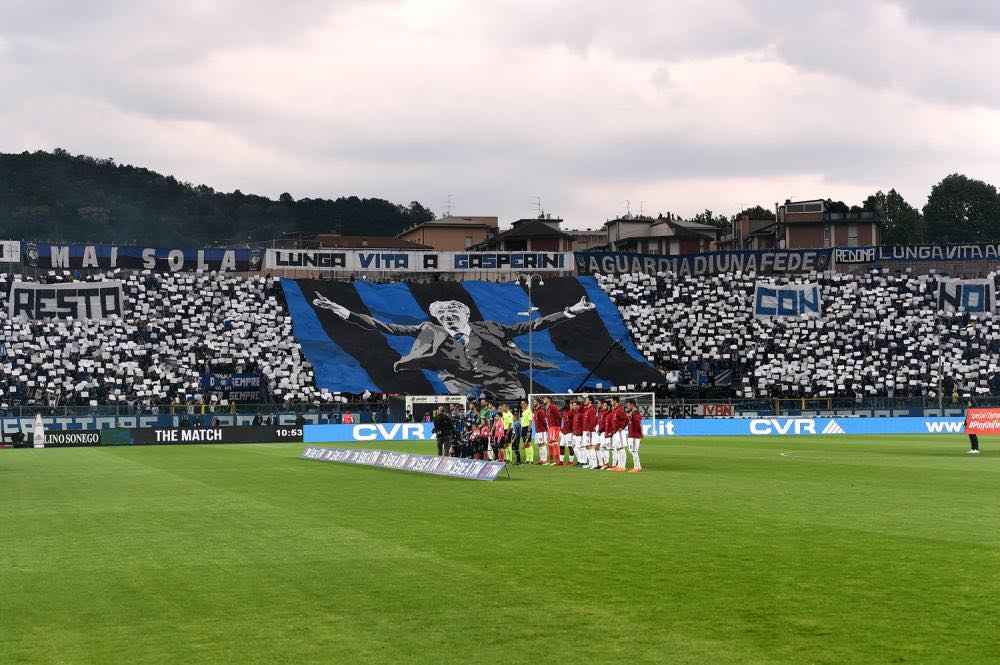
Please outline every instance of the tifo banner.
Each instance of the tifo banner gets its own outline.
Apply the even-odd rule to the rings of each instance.
[[[761,318],[811,316],[817,317],[821,315],[821,295],[820,287],[815,284],[803,284],[775,285],[756,283],[754,293],[754,317]]]
[[[166,272],[189,271],[242,272],[257,271],[261,268],[264,256],[264,249],[182,248],[161,248],[129,246],[71,244],[67,245],[33,242],[22,242],[20,251],[23,262],[30,266],[45,269],[72,269],[87,268],[110,269],[145,269]]]
[[[460,478],[489,481],[494,480],[505,466],[503,462],[423,455],[373,450],[352,450],[306,447],[300,458],[329,462],[363,465]]]
[[[961,434],[964,430],[964,419],[951,417],[926,418],[791,418],[772,417],[768,418],[698,419],[661,419],[643,421],[643,431],[646,436],[777,436],[797,435],[818,436],[896,434]]]
[[[30,282],[14,282],[8,297],[8,313],[12,319],[23,315],[29,319],[71,318],[80,320],[87,319],[105,319],[119,317],[124,313],[124,302],[121,282],[112,280],[99,282],[75,282],[59,284],[42,284]]]
[[[368,441],[422,441],[434,439],[432,423],[391,423],[306,425],[304,431],[304,443],[322,443]]]
[[[759,274],[778,274],[807,273],[813,270],[825,270],[831,267],[833,249],[813,249],[809,250],[779,250],[723,251],[673,256],[632,253],[597,252],[577,252],[575,256],[579,274],[609,274],[642,273],[655,275],[659,272],[695,276],[747,272],[755,272]]]
[[[954,312],[959,311],[980,314],[989,314],[993,312],[995,301],[995,287],[992,279],[963,279],[939,278],[938,302],[939,309],[946,312]]]
[[[484,391],[504,400],[525,397],[532,365],[535,392],[564,392],[577,389],[588,375],[587,388],[663,383],[663,376],[645,360],[632,343],[618,310],[592,278],[549,278],[532,290],[533,302],[529,303],[526,290],[517,284],[468,280],[425,284],[352,282],[281,279],[292,320],[294,335],[314,369],[316,386],[333,391],[423,394],[466,394]],[[529,322],[526,314],[531,306],[537,309]],[[620,338],[621,346],[611,346]]]
[[[7,263],[21,263],[21,245],[20,241],[0,241],[0,262]]]
[[[131,442],[138,445],[159,444],[166,445],[177,444],[242,443],[303,442],[303,429],[299,427],[202,427],[200,428],[136,428],[131,430]]]
[[[272,270],[289,269],[359,272],[506,272],[527,270],[534,271],[573,271],[573,253],[559,252],[459,252],[413,251],[329,250],[300,250],[268,249],[266,262],[267,268]]]
[[[233,402],[257,402],[261,396],[261,390],[262,374],[241,374],[223,375],[208,373],[203,373],[201,377],[202,381],[202,387],[207,391],[221,394],[223,398]]]
[[[835,253],[836,263],[848,264],[894,262],[957,261],[1000,260],[1000,244],[959,244],[955,245],[923,245],[887,246],[856,248],[836,248]]]
[[[992,408],[974,408],[968,410],[966,417],[965,428],[967,434],[1000,434],[1000,409]]]

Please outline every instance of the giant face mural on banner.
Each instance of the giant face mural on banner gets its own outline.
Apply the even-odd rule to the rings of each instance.
[[[590,387],[662,382],[662,377],[635,349],[613,304],[591,278],[552,278],[533,291],[531,304],[522,286],[475,281],[423,284],[374,284],[364,281],[345,283],[311,280],[282,280],[297,339],[314,367],[318,387],[332,390],[456,394],[484,391],[503,399],[518,399],[527,392],[529,367],[533,364],[535,392],[563,392],[576,389],[594,369],[587,382]],[[529,321],[525,313],[531,305],[538,308]],[[622,338],[622,344],[612,348],[612,340]]]

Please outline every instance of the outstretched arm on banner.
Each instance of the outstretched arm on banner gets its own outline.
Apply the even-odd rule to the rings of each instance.
[[[317,297],[313,301],[313,305],[318,308],[327,310],[332,312],[342,319],[366,329],[379,331],[396,335],[417,335],[421,329],[420,325],[389,324],[367,315],[352,312],[343,306],[330,300],[318,292],[314,292]]]

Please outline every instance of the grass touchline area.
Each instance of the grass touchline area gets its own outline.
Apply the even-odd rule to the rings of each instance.
[[[151,446],[0,451],[0,663],[402,663],[968,663],[1000,661],[1000,642],[992,637],[1000,617],[1000,453],[984,438],[982,456],[966,456],[966,436],[929,436],[645,439],[641,452],[646,474],[626,474],[557,467],[512,466],[512,481],[481,482],[299,459],[303,444]],[[431,454],[432,444],[394,443],[385,448]],[[380,444],[343,443],[330,447],[373,448]]]

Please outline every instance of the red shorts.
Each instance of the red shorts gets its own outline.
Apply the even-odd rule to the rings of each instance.
[[[548,435],[547,439],[549,444],[555,444],[560,441],[561,427],[549,427],[548,430]]]

